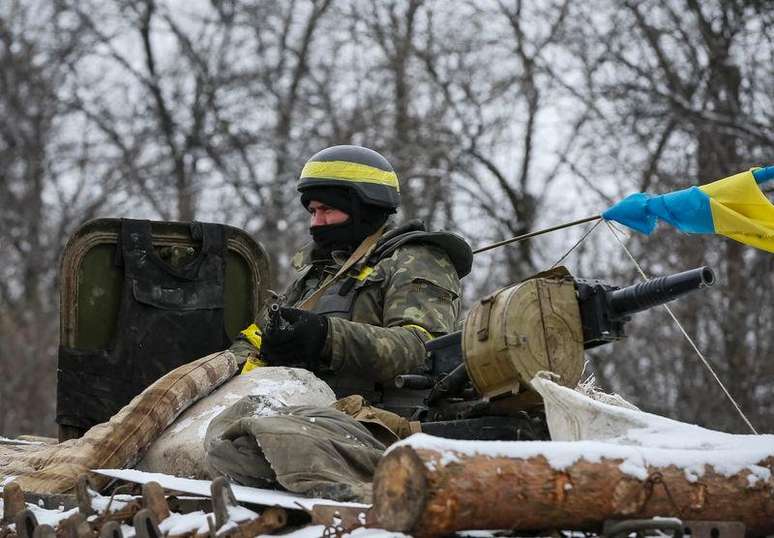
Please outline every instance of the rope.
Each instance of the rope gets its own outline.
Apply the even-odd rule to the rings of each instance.
[[[663,306],[696,353],[699,358],[704,365],[721,388],[726,396],[731,402],[736,410],[753,434],[758,434],[758,433],[720,379],[705,357],[698,348],[693,339],[689,336],[668,305],[664,304]],[[632,254],[621,239],[613,226],[607,221],[605,221],[609,229],[615,238],[622,247],[644,280],[648,280],[647,276]]]
[[[477,254],[489,250],[508,244],[521,241],[533,237],[558,230],[592,221],[602,219],[601,214],[588,217],[536,231],[528,233],[481,247],[473,251],[473,254]]]
[[[587,230],[579,240],[561,257],[557,261],[552,264],[550,268],[552,269],[561,263],[579,246],[584,242],[597,227],[601,224],[602,220],[600,219],[587,229]]]

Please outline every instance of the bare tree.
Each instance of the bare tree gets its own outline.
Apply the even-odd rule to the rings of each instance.
[[[772,10],[764,4],[741,2],[627,2],[622,10],[615,3],[599,2],[575,6],[572,19],[578,22],[568,40],[583,67],[584,83],[578,97],[605,112],[596,116],[585,133],[596,145],[576,154],[576,165],[588,177],[616,177],[605,190],[610,201],[632,191],[665,192],[717,179],[757,164],[762,155],[772,155],[771,124],[761,123],[760,104],[772,98],[762,87],[773,82],[771,69],[759,67],[758,56],[771,56],[771,40],[764,39],[761,21],[771,20]],[[630,246],[651,272],[665,273],[707,263],[718,272],[720,284],[710,292],[681,302],[676,310],[742,408],[760,428],[771,430],[774,420],[772,409],[759,398],[774,391],[774,371],[767,359],[772,351],[766,332],[756,330],[771,324],[772,256],[718,237],[681,236],[666,229],[649,239],[635,239]],[[661,313],[652,313],[631,330],[635,336],[595,362],[597,375],[609,386],[631,396],[648,408],[686,420],[718,428],[744,431],[744,424],[717,387],[705,369],[680,334]],[[765,52],[748,53],[747,42],[764,43]],[[636,273],[619,272],[619,278],[634,279]],[[600,164],[606,158],[614,167]]]
[[[68,67],[84,50],[78,31],[57,9],[45,2],[32,4],[13,0],[0,7],[0,117],[4,118],[0,124],[0,244],[3,254],[0,264],[0,387],[0,431],[18,433],[53,429],[53,385],[56,374],[57,296],[56,269],[59,255],[68,233],[72,230],[74,211],[86,217],[106,201],[102,192],[85,192],[83,184],[70,174],[83,148],[70,146],[74,139],[68,128],[71,116],[63,90],[67,85]]]

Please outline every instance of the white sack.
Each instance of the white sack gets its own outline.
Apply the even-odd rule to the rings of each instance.
[[[149,448],[145,455],[135,468],[144,471],[170,474],[175,476],[202,479],[209,479],[204,467],[204,437],[210,421],[222,411],[246,395],[261,395],[266,397],[267,407],[260,412],[267,417],[280,407],[292,405],[328,406],[335,401],[335,395],[328,385],[305,369],[281,367],[260,367],[246,374],[236,376],[212,393],[193,405],[178,417]]]

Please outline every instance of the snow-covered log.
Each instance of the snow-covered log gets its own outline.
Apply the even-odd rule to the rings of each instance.
[[[394,445],[380,463],[374,481],[374,510],[378,523],[385,528],[423,536],[443,535],[457,530],[514,528],[523,530],[570,529],[599,530],[606,519],[632,519],[673,516],[686,520],[742,521],[753,533],[774,533],[774,435],[736,435],[713,431],[619,405],[556,384],[538,376],[530,383],[543,397],[552,442],[507,442],[453,441],[418,434]]]
[[[521,530],[568,529],[598,531],[607,519],[632,519],[673,516],[688,520],[740,521],[755,533],[774,533],[774,482],[771,477],[774,456],[769,456],[728,475],[728,468],[707,465],[701,473],[678,465],[650,465],[647,461],[669,461],[667,451],[653,449],[649,459],[646,449],[587,442],[567,443],[500,443],[483,449],[484,454],[476,453],[484,443],[448,441],[422,436],[391,451],[381,461],[374,479],[374,510],[377,523],[386,529],[405,532],[418,536],[439,536],[466,529],[494,529],[511,528]],[[684,455],[674,454],[674,461],[679,463]]]

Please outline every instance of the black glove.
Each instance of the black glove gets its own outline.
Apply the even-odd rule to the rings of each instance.
[[[290,365],[304,365],[309,371],[318,371],[322,351],[327,338],[328,322],[325,316],[294,308],[281,307],[279,314],[283,321],[265,331],[262,338],[261,355],[271,366]]]

